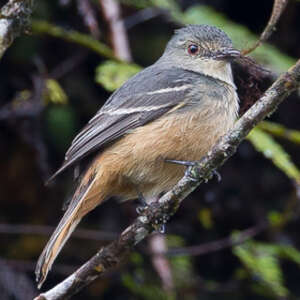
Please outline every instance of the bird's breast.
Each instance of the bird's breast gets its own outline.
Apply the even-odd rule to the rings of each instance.
[[[215,101],[214,103],[204,102],[200,105],[187,108],[181,112],[168,114],[146,125],[136,128],[105,151],[105,155],[110,157],[110,161],[118,165],[120,172],[120,177],[125,179],[126,184],[131,183],[135,186],[147,197],[151,197],[171,188],[183,176],[185,168],[183,166],[166,163],[166,159],[186,160],[190,161],[199,160],[209,151],[219,138],[227,132],[232,126],[235,120],[236,114],[236,109],[233,104],[226,104],[221,101]],[[128,192],[127,198],[135,197]]]

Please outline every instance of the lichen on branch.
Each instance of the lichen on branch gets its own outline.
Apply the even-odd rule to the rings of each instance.
[[[14,40],[17,37],[28,29],[30,24],[30,17],[32,13],[34,2],[34,0],[9,0],[7,4],[2,7],[0,11],[0,60],[4,53]]]

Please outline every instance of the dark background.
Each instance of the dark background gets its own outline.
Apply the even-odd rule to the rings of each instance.
[[[0,275],[0,289],[1,299],[28,299],[37,294],[34,281],[34,271],[35,263],[53,229],[61,219],[63,202],[72,192],[72,175],[67,174],[60,177],[48,188],[43,183],[61,164],[66,150],[75,134],[87,122],[111,94],[95,81],[95,69],[108,59],[76,44],[44,34],[38,35],[29,30],[29,34],[19,37],[8,50],[0,62]],[[282,254],[277,246],[300,248],[299,225],[299,186],[254,148],[247,140],[239,147],[237,154],[220,169],[222,180],[219,184],[215,178],[190,195],[166,227],[166,239],[169,246],[186,247],[226,238],[236,231],[257,228],[258,233],[248,246],[252,251],[240,255],[231,247],[201,255],[189,256],[182,250],[182,255],[170,258],[170,267],[173,274],[174,289],[163,293],[161,279],[153,265],[149,250],[150,241],[144,241],[121,267],[111,272],[74,297],[74,299],[296,299],[300,296],[299,284],[300,276],[298,251],[294,256]],[[47,290],[71,273],[131,222],[136,217],[135,202],[119,204],[115,199],[105,203],[87,216],[80,225],[77,236],[70,239],[59,256],[43,288]],[[178,27],[178,22],[165,12],[144,22],[139,22],[127,31],[134,62],[144,67],[154,62],[161,54],[174,29]],[[246,27],[254,34],[260,34],[265,26],[272,10],[273,1],[262,0],[242,1],[211,0],[207,1],[177,1],[183,11],[199,4],[208,5],[224,15],[227,19]],[[38,1],[33,18],[46,20],[65,29],[72,29],[91,35],[79,8],[79,1]],[[300,2],[291,0],[269,42],[286,55],[295,58],[300,58]],[[295,93],[281,105],[271,120],[287,127],[300,130],[300,100]],[[69,98],[66,104],[54,103],[44,89],[45,81],[54,77]],[[99,25],[101,41],[111,46],[108,27],[97,1],[89,1]],[[280,143],[296,165],[300,165],[299,145],[278,137],[276,142]],[[269,278],[254,265],[262,253],[279,263],[266,262],[266,270],[280,274],[280,280],[275,276]],[[121,7],[125,20],[143,9],[127,1]],[[256,226],[271,218],[280,220],[261,230]],[[285,293],[272,286],[272,282],[277,286],[286,287]],[[71,66],[66,72],[63,68],[69,61]],[[82,233],[83,237],[78,236],[83,228],[91,230]],[[247,264],[246,255],[255,260]],[[7,1],[0,1],[1,7]],[[248,41],[245,35],[245,48]]]

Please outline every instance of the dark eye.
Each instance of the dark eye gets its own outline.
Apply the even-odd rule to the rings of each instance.
[[[195,44],[192,44],[188,46],[188,53],[191,55],[197,55],[199,52],[199,46]]]

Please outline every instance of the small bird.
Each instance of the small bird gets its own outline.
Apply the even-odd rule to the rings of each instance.
[[[219,138],[233,126],[238,114],[239,104],[231,68],[231,61],[240,56],[240,52],[233,48],[232,41],[223,31],[213,26],[203,25],[190,25],[175,31],[162,56],[152,65],[132,77],[121,87],[113,93],[103,106],[74,139],[66,154],[62,165],[52,178],[71,166],[75,167],[84,160],[91,159],[90,163],[81,175],[78,186],[66,211],[39,258],[36,269],[36,277],[40,289],[55,259],[70,235],[83,217],[101,203],[114,195],[127,200],[137,198],[142,195],[146,202],[171,189],[185,173],[184,165],[170,163],[170,161],[193,161],[201,159],[213,146]]]

